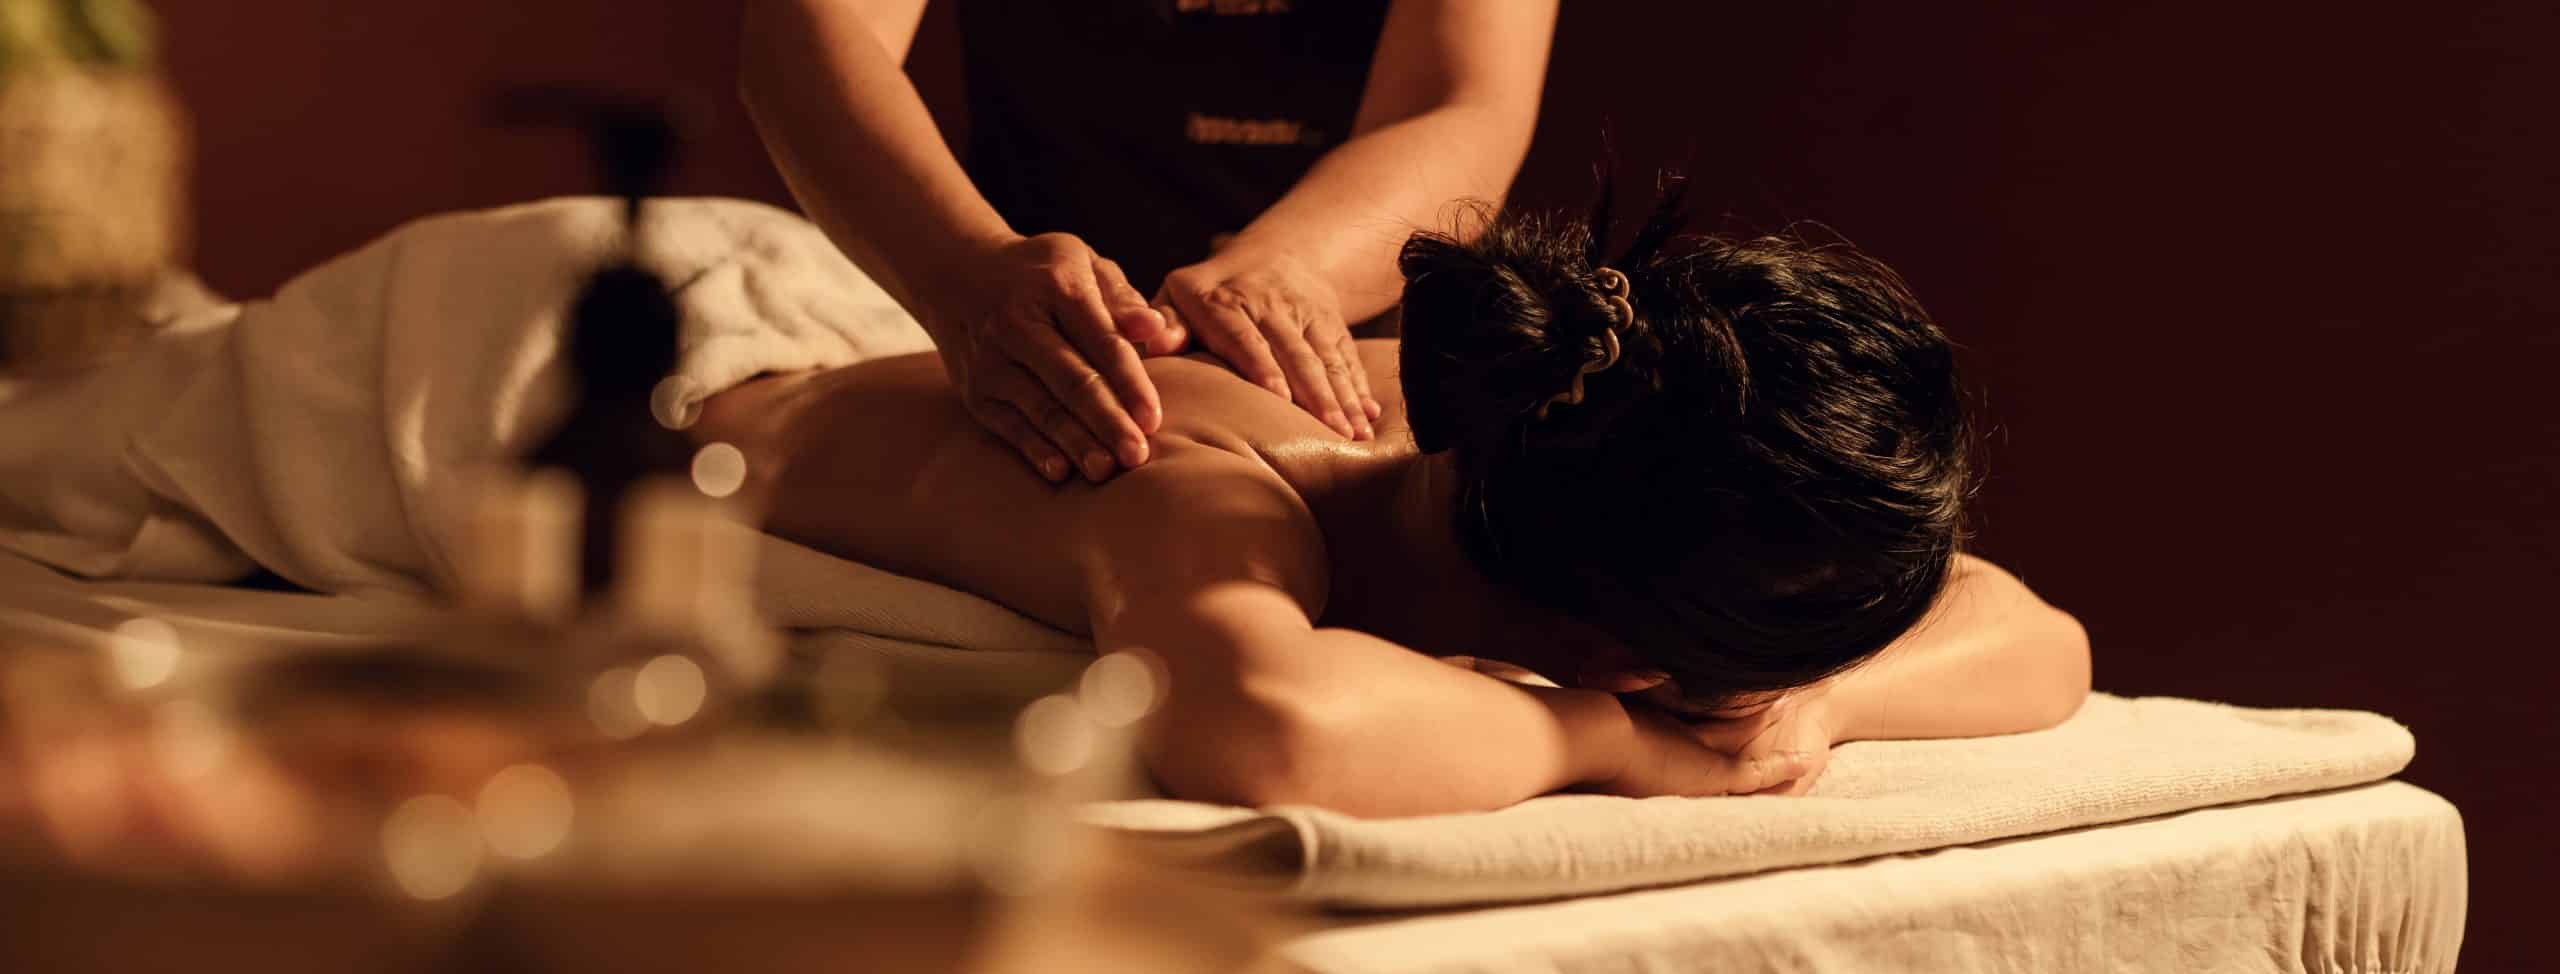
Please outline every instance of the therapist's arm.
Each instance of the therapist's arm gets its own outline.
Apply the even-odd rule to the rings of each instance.
[[[1386,18],[1351,138],[1322,157],[1285,195],[1209,259],[1170,274],[1159,297],[1193,336],[1244,374],[1307,407],[1348,435],[1368,433],[1376,412],[1358,357],[1349,351],[1347,325],[1382,313],[1398,300],[1402,284],[1394,256],[1416,228],[1474,230],[1452,224],[1454,200],[1500,202],[1524,159],[1536,118],[1557,9],[1557,0],[1396,0]]]
[[[1161,332],[1162,319],[1128,283],[1117,266],[1068,234],[1022,237],[971,184],[899,63],[924,10],[924,0],[749,0],[744,11],[740,87],[742,98],[777,167],[807,214],[930,332],[971,413],[1053,482],[1077,470],[1095,481],[1146,461],[1146,437],[1161,420],[1161,403],[1135,349],[1122,335]]]

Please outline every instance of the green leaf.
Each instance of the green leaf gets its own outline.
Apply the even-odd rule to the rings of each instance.
[[[142,66],[154,60],[157,52],[156,24],[150,12],[136,0],[58,0],[62,6],[65,33],[84,61],[126,67]]]
[[[57,0],[0,0],[0,71],[37,67],[62,61],[66,53],[62,47]]]

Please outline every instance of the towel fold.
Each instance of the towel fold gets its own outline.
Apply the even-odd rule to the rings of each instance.
[[[1982,842],[2375,781],[2405,768],[2415,747],[2408,730],[2385,716],[2356,711],[2255,709],[2176,698],[2127,698],[2094,693],[2074,719],[2042,732],[1981,739],[1864,742],[1842,745],[1809,797],[1635,798],[1554,794],[1488,813],[1364,820],[1310,807],[1248,809],[1159,800],[1104,803],[1087,808],[1087,821],[1116,828],[1171,858],[1217,867],[1309,900],[1360,907],[1422,907],[1526,900],[1588,894]]]

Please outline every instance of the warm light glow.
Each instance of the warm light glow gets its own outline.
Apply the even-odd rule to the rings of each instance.
[[[698,713],[707,695],[707,680],[701,667],[687,657],[670,654],[653,658],[641,667],[636,676],[632,698],[640,714],[649,722],[663,726],[671,726],[682,723]]]
[[[149,617],[138,617],[122,622],[113,628],[109,647],[112,664],[117,680],[128,688],[139,690],[157,686],[165,682],[174,674],[179,661],[181,648],[177,631],[165,621]]]
[[[512,765],[496,773],[481,788],[475,810],[487,846],[498,855],[516,859],[534,859],[554,851],[567,837],[575,809],[569,786],[561,776],[540,764]]]
[[[1103,657],[1085,669],[1079,683],[1078,698],[1095,721],[1107,727],[1121,727],[1136,722],[1154,709],[1161,695],[1156,667],[1146,658],[1136,653],[1118,652]]]
[[[1015,743],[1018,756],[1025,766],[1042,774],[1063,775],[1082,768],[1092,759],[1096,745],[1094,724],[1074,699],[1059,694],[1040,698],[1024,709],[1015,726]]]
[[[590,718],[604,735],[617,740],[624,740],[637,736],[648,728],[649,720],[639,709],[635,700],[637,676],[629,667],[615,667],[599,675],[590,686],[588,698]]]
[[[233,741],[231,733],[211,707],[198,700],[173,700],[156,709],[152,742],[162,767],[172,775],[181,778],[200,778],[219,771],[229,758]]]
[[[691,466],[691,479],[699,491],[712,498],[725,498],[733,494],[743,486],[747,475],[747,463],[743,452],[736,447],[724,442],[714,442],[704,446],[694,455]]]
[[[478,874],[482,856],[480,833],[469,810],[460,801],[444,795],[426,795],[409,799],[397,808],[385,822],[381,831],[383,854],[391,876],[404,893],[419,900],[441,900],[464,890]]]

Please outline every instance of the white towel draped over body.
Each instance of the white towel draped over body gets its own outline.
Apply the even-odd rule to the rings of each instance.
[[[0,547],[82,578],[225,582],[260,566],[319,592],[410,600],[452,582],[462,484],[491,461],[521,453],[566,411],[560,347],[565,313],[589,271],[628,252],[620,202],[587,197],[422,219],[295,278],[270,299],[197,308],[178,317],[160,338],[110,367],[66,380],[24,384],[0,397]],[[640,259],[672,284],[685,317],[679,368],[661,385],[652,407],[670,425],[688,424],[702,399],[762,372],[836,366],[931,348],[925,332],[811,224],[780,209],[737,200],[653,199],[642,209]],[[984,600],[768,541],[758,600],[783,624],[832,625],[946,645],[1072,648],[1075,641]]]

